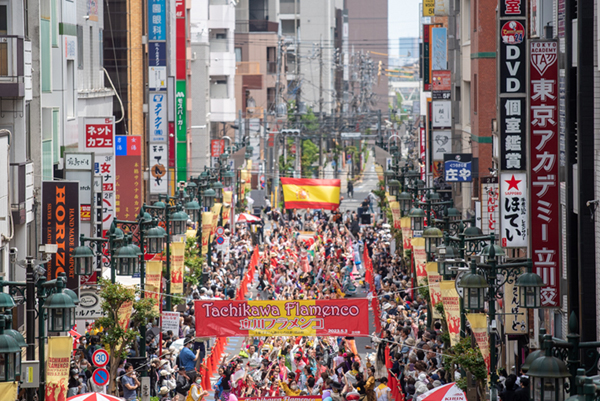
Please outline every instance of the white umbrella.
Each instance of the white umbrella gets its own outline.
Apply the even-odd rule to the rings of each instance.
[[[454,383],[454,382],[433,389],[417,397],[417,401],[468,401],[463,391]]]
[[[238,215],[236,215],[235,220],[236,223],[249,223],[260,222],[261,220],[260,218],[248,213],[241,213]]]

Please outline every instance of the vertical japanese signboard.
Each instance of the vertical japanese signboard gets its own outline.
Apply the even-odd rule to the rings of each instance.
[[[43,181],[42,186],[42,240],[42,244],[57,244],[57,252],[46,265],[46,280],[56,279],[59,273],[67,273],[67,288],[74,289],[78,288],[79,284],[78,278],[75,274],[73,259],[71,255],[75,247],[79,246],[79,217],[80,213],[79,196],[79,183],[68,181]]]
[[[142,141],[141,136],[116,136],[116,174],[117,178],[116,185],[116,217],[120,220],[135,220],[143,203],[142,178],[141,151]]]
[[[484,235],[487,235],[499,233],[500,223],[499,219],[500,205],[498,177],[483,177],[481,180],[481,193],[482,197],[481,202],[481,229]]]
[[[83,152],[94,152],[94,174],[102,176],[103,216],[103,230],[105,231],[109,229],[114,217],[115,197],[115,168],[114,117],[104,117],[100,118],[83,118],[82,126],[83,128],[80,133],[79,150]]]
[[[502,247],[527,247],[528,243],[528,234],[527,236],[528,222],[527,185],[526,173],[503,173],[501,176],[501,191],[502,195],[501,216],[501,241]]]
[[[166,169],[168,152],[168,140],[169,134],[167,116],[168,107],[167,96],[167,78],[166,74],[168,66],[167,57],[167,0],[148,0],[148,64],[149,68],[148,75],[148,144],[149,148],[148,167],[150,172],[149,183],[151,194],[165,194],[168,190],[168,182]]]
[[[177,181],[183,181],[187,180],[187,132],[186,115],[187,111],[186,102],[186,81],[185,80],[177,80],[176,85],[175,110],[176,121],[175,122],[176,128],[177,150],[176,148],[177,171]]]
[[[90,152],[83,153],[65,152],[64,156],[65,168],[65,179],[71,181],[79,181],[80,213],[80,227],[81,233],[87,236],[94,236],[91,225],[93,197],[94,158],[94,154]]]
[[[545,285],[541,291],[541,307],[560,307],[560,249],[559,236],[560,230],[558,170],[558,65],[557,61],[558,45],[556,41],[545,41],[531,40],[530,44],[530,145],[531,212],[531,252],[535,272],[541,276]]]

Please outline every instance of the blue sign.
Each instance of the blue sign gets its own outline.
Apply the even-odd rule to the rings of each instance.
[[[150,93],[150,107],[149,114],[150,120],[149,139],[149,143],[166,142],[167,138],[167,113],[166,109],[167,103],[165,94],[154,93]]]
[[[116,136],[115,137],[115,155],[118,156],[127,156],[127,136],[122,136],[118,135]]]
[[[166,42],[150,42],[149,47],[149,66],[154,66],[158,67],[161,66],[166,67],[167,61]]]
[[[166,0],[148,0],[148,13],[149,11],[148,21],[149,41],[166,41]]]
[[[448,182],[472,182],[472,154],[446,154],[444,154],[444,159],[445,181]]]
[[[432,28],[431,33],[431,43],[430,47],[431,57],[431,70],[445,70],[448,68],[447,63],[447,28]]]
[[[224,238],[221,236],[220,236],[216,238],[216,242],[218,245],[222,245],[224,242]]]
[[[92,381],[98,386],[104,386],[108,384],[109,380],[109,372],[104,368],[97,368],[92,374]]]

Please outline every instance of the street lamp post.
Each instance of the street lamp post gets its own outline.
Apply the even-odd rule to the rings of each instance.
[[[533,302],[520,305],[525,308],[534,308],[539,306],[539,299],[535,300],[529,294],[539,294],[538,288],[544,286],[542,279],[532,272],[532,261],[528,260],[511,263],[497,264],[496,255],[504,256],[502,248],[494,244],[494,238],[492,235],[490,244],[483,249],[482,256],[487,257],[486,264],[476,264],[473,260],[471,266],[471,273],[465,274],[459,285],[465,289],[466,308],[478,312],[482,312],[487,289],[487,299],[489,303],[489,311],[490,327],[496,327],[496,298],[502,286],[506,283],[514,282],[519,289],[520,293],[524,292]],[[496,386],[498,379],[497,372],[496,336],[493,332],[490,336],[490,373],[492,400],[496,399]],[[521,267],[527,267],[529,273],[521,275]],[[537,276],[535,279],[532,275]]]

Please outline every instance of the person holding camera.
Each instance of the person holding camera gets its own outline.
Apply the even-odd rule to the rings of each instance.
[[[126,363],[125,368],[126,374],[120,378],[123,385],[124,391],[123,398],[124,396],[125,401],[131,401],[137,399],[137,390],[140,386],[140,382],[137,378],[136,373],[131,363]]]

